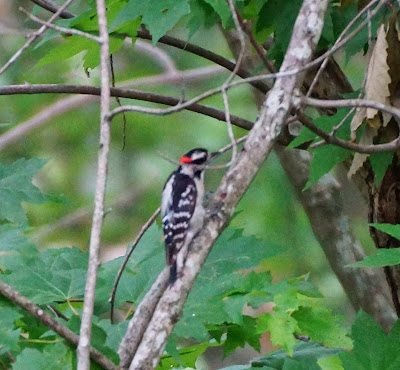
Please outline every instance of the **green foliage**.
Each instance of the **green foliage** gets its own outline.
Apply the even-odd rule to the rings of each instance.
[[[277,370],[286,369],[295,369],[318,370],[322,369],[317,364],[321,360],[330,359],[342,351],[338,349],[327,348],[315,342],[300,342],[295,345],[292,356],[289,356],[283,349],[274,351],[264,357],[252,360],[251,366],[244,366],[239,369],[247,369],[264,368]],[[233,370],[237,367],[227,367],[222,370]]]
[[[141,22],[148,28],[153,37],[153,44],[155,45],[160,38],[168,31],[184,16],[190,12],[188,0],[167,0],[152,2],[137,0],[129,0],[125,7],[121,11],[118,15],[113,24],[113,28],[117,28],[127,23],[138,18],[141,18]]]
[[[352,264],[348,267],[376,267],[391,266],[400,264],[400,251],[397,247],[392,249],[379,249],[377,253],[373,255],[365,257],[364,259]]]
[[[342,346],[346,345],[347,339],[329,311],[317,306],[314,290],[303,277],[273,284],[269,272],[244,272],[259,266],[263,260],[280,254],[281,248],[275,245],[266,245],[253,237],[244,236],[240,230],[228,229],[223,233],[214,247],[189,297],[182,317],[174,331],[174,339],[194,338],[201,343],[193,347],[176,350],[172,344],[167,348],[171,357],[164,357],[160,367],[165,368],[177,363],[192,367],[197,357],[209,346],[223,345],[225,355],[248,343],[256,349],[260,349],[259,338],[268,329],[274,342],[292,354],[296,343],[294,335],[300,331],[330,346],[335,346],[339,340]],[[80,321],[76,315],[81,309],[81,304],[73,302],[83,297],[87,259],[87,254],[76,248],[48,249],[40,253],[16,228],[6,225],[0,228],[0,241],[15,240],[15,248],[10,249],[9,243],[0,243],[3,250],[13,252],[0,256],[3,274],[2,279],[33,301],[43,305],[52,305],[69,318],[68,327],[78,333]],[[128,301],[138,303],[164,264],[164,253],[160,241],[160,231],[154,225],[148,231],[137,247],[120,284],[116,303],[117,307]],[[108,320],[100,319],[100,315],[109,311],[108,298],[121,260],[117,259],[103,264],[100,268],[95,311],[93,345],[116,361],[116,350],[127,326],[126,321],[112,326]],[[44,368],[55,347],[45,346],[43,356],[35,349],[17,347],[21,329],[30,333],[30,338],[55,337],[40,324],[26,318],[19,320],[21,314],[9,307],[0,322],[1,327],[7,327],[9,335],[3,346],[18,357],[17,365],[22,367],[30,356]],[[261,303],[273,300],[276,304],[275,315],[263,314],[257,318],[242,315],[242,310],[246,304],[257,308]],[[69,366],[71,355],[69,351],[60,367]],[[27,249],[33,251],[32,255],[25,254]]]
[[[354,349],[350,352],[343,352],[338,355],[342,361],[344,369],[355,369],[359,370],[374,369],[397,369],[400,365],[400,359],[399,355],[400,347],[400,321],[396,322],[389,334],[385,334],[380,326],[368,315],[360,310],[352,327],[351,337],[354,341]]]
[[[378,249],[377,253],[373,255],[365,257],[364,259],[348,266],[352,267],[374,267],[391,266],[400,264],[400,250],[397,248],[388,249]],[[400,240],[400,225],[384,224],[373,223],[369,225],[375,228],[390,235],[395,238]]]
[[[384,152],[382,153],[375,153],[370,155],[369,157],[369,161],[375,174],[375,178],[376,186],[379,186],[385,174],[387,169],[392,162],[393,158],[393,153],[391,152]]]
[[[317,341],[327,347],[341,347],[350,348],[352,344],[350,339],[346,335],[346,331],[340,321],[340,317],[334,317],[329,309],[316,306],[316,299],[311,297],[307,297],[292,288],[282,293],[275,295],[274,300],[275,305],[273,314],[269,313],[262,314],[259,318],[258,327],[258,332],[270,331],[272,343],[283,347],[290,356],[294,353],[296,341],[295,334],[309,336],[312,340]]]
[[[21,202],[27,202],[40,204],[50,199],[41,193],[37,187],[32,184],[33,176],[43,167],[47,160],[37,159],[26,160],[22,158],[9,165],[0,164],[0,200],[1,204],[0,211],[0,220],[7,220],[14,223],[22,225],[27,225],[27,218]]]
[[[316,182],[324,175],[334,168],[335,165],[341,163],[351,155],[350,151],[337,146],[322,146],[316,148],[312,150],[313,155],[313,159],[310,166],[310,173],[309,178],[304,188],[304,190],[308,189],[310,186]]]
[[[0,323],[0,356],[17,349],[21,328],[15,329],[14,322],[22,316],[21,314],[10,307],[3,307],[2,308],[0,304],[1,309],[1,313],[2,317]]]
[[[369,225],[383,232],[388,234],[397,239],[400,240],[400,227],[399,225],[385,224],[373,223]]]
[[[325,174],[334,168],[335,165],[341,163],[351,155],[350,151],[337,146],[329,145],[324,145],[311,150],[314,156],[310,168],[310,175],[304,189],[305,190],[320,179]],[[348,129],[352,116],[347,117],[348,109],[338,109],[337,113],[333,116],[322,116],[315,119],[314,124],[324,131],[327,132],[331,132],[337,124],[342,123],[338,129],[335,129],[335,135],[339,138],[344,139],[348,139],[349,133],[349,129]],[[314,142],[319,137],[305,126],[300,133],[288,146],[287,149],[294,148],[306,142]]]
[[[260,12],[258,20],[257,22],[256,31],[259,32],[267,30],[270,33],[274,32],[274,44],[268,54],[270,58],[276,60],[280,65],[281,63],[285,52],[289,43],[291,36],[291,31],[293,28],[295,20],[302,3],[301,0],[286,1],[270,0],[265,3]],[[264,31],[263,33],[264,37],[268,36]]]
[[[18,357],[12,367],[13,369],[18,370],[34,369],[53,370],[55,369],[60,370],[71,370],[74,368],[72,358],[73,358],[71,349],[62,343],[55,343],[55,344],[46,346],[42,351],[36,349],[28,348],[24,349]]]
[[[0,261],[7,274],[3,277],[3,281],[12,286],[17,290],[38,304],[49,304],[59,301],[67,301],[73,298],[82,298],[83,296],[86,275],[87,261],[87,253],[82,253],[78,248],[64,248],[60,249],[49,249],[37,255],[30,257],[15,253],[11,255],[4,255],[0,257]],[[25,283],[29,280],[29,284]]]
[[[195,367],[197,358],[209,347],[221,346],[225,355],[248,344],[259,351],[261,335],[268,331],[273,342],[282,348],[253,362],[251,366],[272,369],[367,369],[367,359],[377,369],[380,363],[390,370],[400,367],[397,358],[399,338],[398,323],[387,336],[364,314],[358,315],[351,337],[355,344],[353,352],[346,351],[352,344],[339,318],[326,308],[317,289],[306,275],[284,281],[285,277],[307,273],[314,258],[309,247],[317,244],[308,230],[307,220],[290,191],[288,182],[279,181],[277,164],[266,177],[256,179],[260,185],[250,198],[269,208],[271,213],[253,222],[254,214],[245,213],[246,234],[234,227],[227,229],[218,240],[189,296],[182,318],[174,330],[158,368]],[[87,246],[87,225],[79,225],[65,237],[65,230],[60,231],[56,241],[57,248],[46,249],[52,242],[40,243],[40,250],[27,238],[29,219],[33,225],[50,222],[70,211],[64,206],[61,210],[52,205],[28,215],[25,208],[32,210],[32,204],[57,199],[41,193],[32,183],[33,177],[46,162],[38,159],[14,159],[35,155],[56,158],[42,180],[71,192],[74,207],[86,206],[85,200],[92,199],[93,169],[97,148],[97,107],[85,106],[84,110],[57,117],[56,124],[46,128],[30,141],[3,151],[9,165],[0,165],[0,278],[47,310],[49,304],[64,314],[67,320],[60,320],[75,332],[79,329],[88,254],[77,248],[58,248],[68,244]],[[137,178],[151,177],[155,185],[132,206],[137,212],[133,219],[127,210],[106,214],[104,239],[120,244],[130,239],[157,200],[162,176],[154,178],[153,169],[159,174],[166,166],[153,157],[155,147],[171,147],[171,142],[180,142],[175,154],[195,145],[218,146],[226,140],[225,127],[208,125],[206,138],[203,119],[194,120],[188,113],[180,113],[165,124],[147,117],[134,115],[134,134],[128,132],[126,150],[120,153],[120,126],[113,124],[109,189],[107,198],[136,189]],[[111,53],[120,51],[127,35],[134,40],[142,23],[153,35],[153,45],[170,30],[185,40],[206,29],[212,34],[212,46],[226,57],[231,58],[224,41],[212,32],[219,21],[226,30],[235,26],[226,0],[106,0]],[[0,363],[4,368],[27,369],[72,369],[75,365],[75,351],[57,335],[29,315],[0,297]],[[23,63],[14,65],[16,73],[8,78],[14,83],[63,82],[71,75],[82,80],[82,68],[76,71],[76,56],[81,56],[85,70],[96,68],[99,63],[99,44],[77,36],[62,36],[56,31],[50,31]],[[296,16],[303,1],[253,0],[236,0],[235,5],[245,20],[252,24],[254,36],[260,43],[273,35],[275,43],[268,53],[278,67],[286,50]],[[146,233],[123,274],[117,295],[116,306],[123,310],[129,302],[135,308],[165,264],[160,230],[154,225]],[[94,325],[94,345],[117,363],[117,349],[127,327],[127,320],[114,325],[106,318],[109,313],[108,298],[122,258],[101,264],[96,294]],[[355,1],[346,7],[330,1],[318,52],[330,46],[357,12]],[[54,97],[17,97],[12,101],[2,96],[2,121],[14,123],[22,121],[53,101]],[[331,146],[315,148],[308,187],[349,156],[350,152]],[[132,53],[132,48],[126,48],[122,58],[115,61],[117,82],[138,76],[152,75],[159,67]],[[98,35],[96,3],[92,0],[79,3],[73,11],[80,13],[75,19],[57,20],[57,24]],[[353,266],[379,266],[400,263],[397,250],[384,250]],[[369,33],[367,27],[344,48],[347,59],[366,48]],[[369,159],[379,184],[391,159],[391,154],[373,154]],[[328,132],[343,120],[348,110],[340,108],[335,116],[314,119],[315,125]],[[249,113],[249,100],[232,88],[230,104],[243,115],[255,114],[255,109]],[[202,65],[181,52],[170,54],[178,68]],[[243,307],[259,308],[265,302],[274,302],[273,310],[254,317],[243,315]],[[289,147],[295,147],[305,142],[320,140],[315,134],[305,128]],[[185,86],[185,95],[190,96],[220,80],[216,80],[200,86]],[[339,138],[349,139],[349,116],[336,133]],[[371,21],[372,36],[383,17],[379,16]],[[277,233],[285,244],[281,246],[270,241]],[[296,335],[308,336],[313,340],[306,343],[297,341]],[[247,210],[256,203],[245,199],[241,206]],[[301,245],[308,254],[298,263]],[[253,235],[268,235],[268,241],[256,239]],[[296,257],[291,260],[285,252],[291,248]],[[139,152],[145,160],[135,168]],[[38,68],[34,74],[28,72],[35,63]],[[384,229],[396,237],[398,230]],[[209,100],[217,105],[221,103],[218,97]],[[90,83],[97,84],[95,73]],[[246,369],[250,366],[236,366],[235,369]],[[17,360],[10,364],[9,354]],[[291,216],[298,222],[294,228],[292,221]],[[158,88],[164,93],[168,85]],[[134,178],[134,187],[128,182]]]

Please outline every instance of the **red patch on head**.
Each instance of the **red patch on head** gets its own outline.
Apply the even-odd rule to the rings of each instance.
[[[184,155],[184,156],[181,157],[180,162],[181,163],[183,164],[187,163],[191,163],[192,161],[192,159],[191,158]]]

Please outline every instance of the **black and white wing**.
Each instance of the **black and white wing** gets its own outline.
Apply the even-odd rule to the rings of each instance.
[[[174,171],[169,178],[166,183],[163,190],[162,197],[161,211],[162,215],[162,223],[165,240],[166,256],[167,264],[173,267],[176,263],[176,256],[182,247],[189,229],[191,219],[195,210],[197,197],[195,182],[192,178],[184,174]]]

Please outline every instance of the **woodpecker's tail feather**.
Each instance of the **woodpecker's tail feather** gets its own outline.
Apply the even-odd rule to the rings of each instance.
[[[177,264],[175,260],[170,267],[170,274],[169,281],[169,285],[173,285],[177,279]]]

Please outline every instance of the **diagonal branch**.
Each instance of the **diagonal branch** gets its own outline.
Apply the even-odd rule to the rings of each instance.
[[[233,165],[224,176],[220,185],[207,208],[208,212],[203,228],[192,242],[182,277],[166,290],[159,302],[130,365],[130,369],[152,369],[157,365],[169,335],[182,313],[184,303],[198,273],[215,241],[227,225],[240,199],[247,190],[260,167],[269,154],[280,132],[291,107],[292,96],[300,85],[304,76],[302,72],[278,79],[266,100],[242,150]],[[328,5],[328,0],[305,0],[302,6],[294,27],[293,35],[281,68],[282,72],[301,69],[309,62],[320,36],[322,30],[324,15]],[[125,362],[120,365],[125,368],[130,364]]]
[[[89,250],[89,259],[82,317],[79,342],[77,350],[77,370],[88,370],[90,367],[89,350],[91,339],[92,319],[99,262],[99,255],[102,229],[104,214],[104,203],[106,188],[108,165],[108,157],[110,146],[110,122],[108,119],[110,107],[110,83],[109,60],[109,39],[107,27],[106,8],[105,0],[96,0],[99,29],[100,49],[101,86],[100,123],[100,145],[99,149],[93,219]]]
[[[77,334],[76,334],[56,320],[27,298],[2,281],[0,281],[0,294],[19,306],[35,317],[44,325],[49,329],[58,334],[74,346],[77,346],[79,338]],[[105,369],[112,370],[116,370],[119,368],[100,352],[92,347],[89,347],[91,359],[97,363]]]
[[[53,13],[56,13],[59,8],[59,6],[55,1],[51,0],[30,0],[33,2],[44,9],[45,9]],[[65,10],[64,10],[60,12],[60,18],[67,19],[75,17],[75,15]]]

